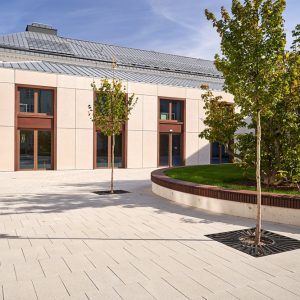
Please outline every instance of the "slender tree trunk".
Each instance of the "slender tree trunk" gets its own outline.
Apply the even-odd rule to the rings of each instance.
[[[256,224],[255,241],[255,245],[259,245],[259,244],[261,240],[261,165],[261,122],[260,117],[261,111],[257,109],[257,118],[256,139],[257,146],[256,155],[256,174],[257,194],[257,215]]]
[[[115,141],[115,134],[113,134],[112,137],[112,145],[111,162],[111,192],[113,195],[114,191],[114,157]]]

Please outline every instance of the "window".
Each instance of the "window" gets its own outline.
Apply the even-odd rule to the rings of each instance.
[[[160,133],[159,140],[159,166],[178,166],[182,165],[182,134],[166,133]]]
[[[15,98],[16,112],[15,110],[16,120],[15,132],[16,140],[15,155],[16,159],[15,170],[45,170],[54,169],[56,165],[56,101],[55,97],[56,93],[56,89],[52,87],[45,87],[22,85],[16,85],[16,93]]]
[[[176,121],[182,121],[182,101],[174,100],[162,100],[164,99],[160,100],[160,120],[165,121],[171,120]]]
[[[19,156],[20,166],[19,166],[21,170],[28,169],[32,170],[41,169],[52,169],[52,134],[50,130],[25,129],[21,129],[19,134],[20,144],[20,149]]]
[[[47,90],[39,90],[38,93],[38,113],[45,113],[51,115],[53,115],[53,111],[52,107],[53,103],[53,91]]]
[[[226,153],[225,146],[218,143],[219,142],[215,142],[211,144],[211,162],[212,164],[229,163],[233,161],[228,153]]]
[[[20,113],[40,113],[49,115],[53,115],[53,92],[52,90],[48,90],[28,88],[19,88],[20,96],[19,105],[19,109]]]
[[[99,131],[96,131],[96,168],[110,168],[111,166],[112,144],[112,137],[105,136],[104,134]],[[114,159],[114,166],[117,168],[121,168],[124,166],[123,155],[123,133],[119,134],[121,135],[115,135]]]
[[[20,112],[34,112],[34,91],[33,89],[25,88],[20,88]]]

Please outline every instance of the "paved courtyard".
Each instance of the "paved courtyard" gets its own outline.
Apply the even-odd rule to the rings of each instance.
[[[293,251],[261,258],[254,258],[209,239],[204,236],[206,234],[239,229],[255,225],[252,220],[213,214],[176,204],[152,194],[150,180],[150,170],[126,170],[118,169],[116,173],[116,188],[129,190],[130,194],[101,196],[92,193],[94,191],[108,188],[109,170],[83,171],[65,171],[0,173],[0,299],[8,300],[27,299],[165,299],[300,299],[300,250]],[[300,239],[300,228],[264,222],[264,228],[281,234]]]

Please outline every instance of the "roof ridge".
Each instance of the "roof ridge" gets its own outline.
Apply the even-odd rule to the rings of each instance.
[[[161,54],[171,56],[186,58],[193,59],[197,60],[210,62],[214,63],[214,61],[212,60],[205,59],[194,57],[182,55],[175,54],[158,51],[152,50],[143,49],[125,46],[116,45],[107,43],[93,41],[81,39],[64,37],[62,36],[58,36],[58,37],[69,40],[81,41],[82,42],[87,42],[99,45],[103,45],[121,48],[148,52],[159,54]]]
[[[103,45],[111,47],[115,47],[124,49],[128,49],[146,52],[157,54],[160,54],[170,56],[179,57],[196,60],[204,62],[208,62],[213,63],[214,61],[212,60],[189,56],[176,54],[163,52],[161,51],[143,49],[125,46],[121,45],[117,45],[108,43],[100,42],[92,40],[88,40],[75,38],[66,37],[58,35],[52,38],[56,37],[63,40],[71,42],[74,41],[85,42],[95,44],[100,46]],[[8,35],[25,34],[23,33],[28,34],[28,32],[24,31],[20,31],[22,32],[10,33],[4,35],[0,35],[0,37],[4,37]],[[43,36],[47,35],[46,34],[42,33],[36,33],[35,31],[35,34]]]

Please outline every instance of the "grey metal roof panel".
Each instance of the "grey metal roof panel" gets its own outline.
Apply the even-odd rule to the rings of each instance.
[[[61,37],[58,36],[34,32],[22,32],[0,36],[0,47],[32,51],[32,53],[51,53],[57,55],[67,56],[98,61],[106,61],[110,62],[114,58],[119,65],[136,66],[141,68],[165,70],[210,76],[211,77],[221,77],[221,73],[217,71],[212,61],[175,55],[137,49],[116,46],[93,42]]]
[[[129,70],[119,68],[115,70],[115,77],[121,80],[126,81],[175,86],[195,88],[199,88],[201,84],[205,83],[209,85],[212,90],[222,90],[223,86],[223,80],[219,78],[211,78],[203,76],[192,76],[184,74],[167,74],[166,72],[156,71],[156,73],[148,71],[143,72],[139,69]],[[27,61],[25,62],[0,62],[0,68],[9,68],[22,70],[26,70],[59,74],[73,75],[87,77],[113,78],[113,70],[105,68],[74,65],[53,62],[45,61]]]

